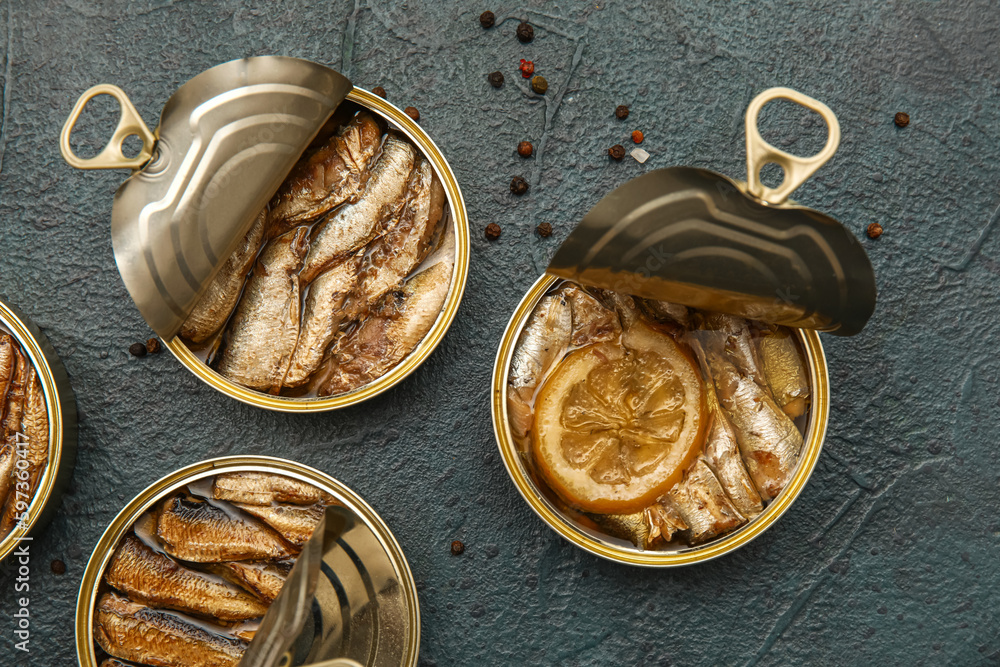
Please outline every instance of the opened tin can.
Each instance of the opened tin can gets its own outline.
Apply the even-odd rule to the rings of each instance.
[[[637,548],[626,539],[610,535],[570,512],[546,489],[533,468],[530,460],[518,445],[511,430],[508,408],[508,378],[516,345],[529,318],[539,302],[559,281],[558,277],[547,275],[540,278],[529,290],[516,309],[504,333],[493,370],[491,403],[494,431],[502,459],[518,491],[537,515],[565,539],[591,553],[610,560],[640,566],[663,567],[686,565],[715,558],[736,549],[752,540],[777,521],[791,505],[804,487],[819,457],[826,432],[829,408],[829,383],[825,357],[819,337],[815,330],[795,329],[807,365],[812,396],[804,436],[804,442],[794,474],[778,497],[758,516],[745,526],[705,545],[661,551]]]
[[[81,96],[62,131],[61,150],[68,163],[80,169],[129,168],[135,171],[117,191],[112,212],[112,236],[118,269],[141,314],[182,364],[216,390],[251,405],[286,412],[319,412],[355,404],[387,390],[415,370],[439,344],[459,308],[468,270],[469,242],[467,214],[459,185],[441,151],[414,120],[384,99],[352,86],[346,78],[325,66],[294,58],[267,56],[233,61],[205,71],[182,86],[166,104],[157,130],[148,130],[122,90],[110,85],[96,86]],[[236,299],[214,333],[192,343],[184,327],[234,257],[247,252],[243,246],[255,232],[259,214],[266,219],[273,211],[272,195],[300,186],[286,182],[312,164],[309,160],[326,149],[315,142],[322,137],[339,140],[351,118],[370,113],[382,130],[382,144],[375,155],[383,155],[390,135],[413,147],[418,162],[429,165],[444,201],[434,247],[403,281],[363,313],[374,312],[393,294],[402,299],[412,278],[443,260],[449,270],[439,305],[419,328],[421,335],[382,367],[359,380],[325,386],[317,378],[330,368],[336,345],[366,320],[345,320],[337,334],[324,338],[294,383],[288,384],[299,360],[294,339],[288,351],[280,351],[289,338],[281,337],[271,347],[280,369],[255,383],[227,370],[225,350],[238,348],[233,331],[254,276],[269,274],[264,262],[267,248],[283,240],[300,253],[294,298],[296,313],[278,326],[259,326],[277,337],[293,327],[306,331],[305,318],[311,313],[308,293],[325,277],[356,258],[362,265],[359,284],[367,284],[367,261],[379,251],[371,249],[383,236],[374,232],[361,241],[362,259],[354,247],[312,272],[309,264],[324,224],[333,227],[338,215],[365,201],[364,185],[376,182],[377,156],[357,169],[353,162],[343,171],[362,186],[313,218],[289,218],[293,224],[272,235],[273,222],[250,254],[246,282],[234,283]],[[88,100],[103,93],[115,97],[121,106],[121,120],[108,146],[98,156],[86,160],[75,155],[69,142],[72,129]],[[120,145],[130,135],[140,136],[144,146],[137,157],[124,157]],[[345,359],[365,356],[349,348],[341,355]],[[345,151],[347,163],[356,158],[357,148]],[[340,176],[333,175],[329,188],[341,187]],[[256,363],[258,351],[252,350],[246,355]],[[310,174],[319,183],[325,171]],[[388,209],[371,206],[380,216]]]
[[[77,417],[75,399],[64,368],[47,339],[34,324],[14,308],[0,301],[0,439],[0,464],[3,468],[2,478],[9,486],[2,491],[0,523],[0,561],[14,550],[20,540],[47,523],[58,509],[61,496],[69,484],[75,462],[77,441]]]
[[[161,517],[175,508],[170,503],[184,496],[191,500],[178,501],[178,518],[204,511],[222,513],[239,521],[252,521],[268,540],[281,523],[247,515],[247,502],[213,500],[211,494],[221,479],[265,477],[283,479],[285,496],[271,496],[294,504],[293,493],[304,488],[316,492],[328,509],[338,509],[356,525],[336,541],[337,556],[323,565],[324,588],[307,607],[323,613],[307,626],[323,629],[310,638],[314,643],[295,660],[281,663],[298,665],[347,658],[363,665],[416,665],[419,651],[420,621],[416,587],[406,559],[388,527],[368,504],[343,484],[318,470],[288,460],[257,456],[233,456],[202,461],[165,476],[137,495],[114,519],[99,540],[85,570],[78,599],[76,617],[76,646],[80,666],[97,667],[102,651],[95,637],[95,625],[107,600],[126,612],[138,610],[133,617],[150,625],[155,636],[157,619],[162,616],[171,633],[192,639],[194,645],[209,638],[210,642],[198,650],[227,652],[236,644],[240,654],[227,656],[235,665],[244,651],[267,638],[253,634],[267,632],[268,613],[260,623],[241,623],[239,613],[214,622],[204,620],[221,614],[188,609],[191,598],[175,591],[161,599],[149,600],[115,580],[115,588],[108,584],[112,569],[127,561],[124,572],[137,572],[136,554],[168,564],[158,570],[175,582],[184,576],[200,578],[197,586],[236,587],[232,573],[219,575],[212,567],[217,564],[193,551],[175,559],[176,548],[200,549],[206,542],[196,540],[186,547],[169,543],[162,522],[144,529],[146,517]],[[268,592],[260,574],[241,579],[239,587],[252,602],[260,597],[274,608],[281,606],[284,592]],[[133,646],[133,650],[188,650],[163,635],[146,643]],[[169,585],[150,585],[148,571],[136,575],[135,585],[162,595]],[[153,551],[139,543],[162,537],[161,551]],[[289,587],[302,580],[294,568],[287,574]],[[237,548],[255,548],[264,541],[236,542]],[[273,508],[262,500],[257,513]],[[131,562],[118,555],[131,548]],[[232,565],[254,566],[253,558]],[[246,487],[256,494],[265,487]],[[301,546],[306,550],[318,535]],[[227,610],[240,610],[229,601]],[[185,661],[175,653],[169,659]]]
[[[830,392],[825,357],[816,329],[849,336],[860,331],[874,310],[876,289],[871,264],[857,239],[839,221],[786,200],[789,194],[834,154],[840,137],[836,118],[825,105],[789,89],[770,89],[753,100],[747,112],[748,183],[741,183],[707,170],[677,167],[650,172],[616,189],[597,204],[558,249],[547,271],[519,302],[501,341],[493,372],[491,405],[494,429],[502,459],[520,495],[551,528],[577,546],[611,561],[664,568],[710,560],[742,546],[773,525],[801,493],[818,459],[827,428]],[[830,130],[827,145],[817,156],[799,159],[763,142],[755,126],[762,105],[779,97],[819,112]],[[759,182],[760,169],[771,161],[784,167],[785,181],[773,190]],[[799,390],[779,391],[778,375],[795,369]],[[786,364],[762,365],[764,339],[770,356]]]

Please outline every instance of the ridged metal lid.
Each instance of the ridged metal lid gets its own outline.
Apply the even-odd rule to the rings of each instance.
[[[146,321],[161,338],[172,339],[201,294],[319,130],[352,88],[351,81],[333,70],[312,62],[289,57],[269,56],[235,60],[209,69],[182,85],[166,103],[157,129],[150,134],[122,90],[110,85],[96,86],[82,95],[64,127],[61,144],[64,157],[76,168],[139,168],[116,192],[112,213],[112,239],[116,261],[126,287]],[[69,146],[69,134],[86,102],[98,94],[111,94],[120,102],[123,116],[110,143],[97,157],[86,160],[76,157]],[[124,158],[120,143],[131,133],[143,138],[144,150],[135,158]]]
[[[241,660],[240,667],[300,666],[333,667],[404,667],[412,662],[406,644],[412,619],[407,616],[407,591],[399,580],[398,567],[375,533],[352,508],[341,506],[328,506],[320,523],[304,546],[281,591],[262,620],[256,636]]]
[[[833,155],[839,142],[839,125],[828,107],[793,90],[769,89],[754,99],[747,111],[748,185],[744,185],[709,170],[680,167],[657,170],[638,177],[609,193],[592,209],[556,252],[547,272],[580,283],[786,325],[848,335],[859,333],[875,310],[876,288],[873,268],[860,242],[838,221],[822,213],[784,201],[787,196]],[[829,136],[825,149],[811,158],[796,158],[765,143],[757,131],[757,115],[765,103],[780,96],[818,112],[828,124]],[[784,168],[785,180],[777,189],[766,188],[758,181],[761,167],[775,162]]]

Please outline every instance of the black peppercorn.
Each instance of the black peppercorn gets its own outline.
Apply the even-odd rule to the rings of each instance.
[[[56,560],[51,561],[50,567],[52,572],[57,575],[61,575],[65,574],[66,570],[66,566],[64,562],[60,560],[56,559]]]
[[[488,80],[491,85],[495,88],[500,88],[504,83],[504,75],[499,71],[495,71],[488,75]]]
[[[419,111],[415,107],[409,106],[404,109],[404,113],[411,117],[414,121],[419,121],[420,117]]]
[[[494,26],[495,22],[495,14],[491,11],[487,10],[482,13],[479,18],[480,24],[484,29],[488,29]]]
[[[533,145],[528,141],[521,141],[518,145],[517,150],[518,154],[522,157],[527,158],[532,156],[533,152]]]
[[[902,112],[897,112],[894,117],[894,122],[899,128],[905,127],[909,124],[910,120],[909,114]]]
[[[149,338],[146,344],[146,349],[148,353],[153,354],[158,354],[161,350],[161,345],[160,341],[156,338]]]
[[[540,94],[545,94],[547,90],[548,85],[546,79],[541,76],[534,76],[531,80],[531,87],[534,92]]]
[[[537,226],[536,230],[539,235],[544,238],[550,237],[552,233],[552,228],[551,224],[547,222],[543,222]]]
[[[523,43],[530,43],[533,39],[533,27],[525,21],[517,25],[516,34],[518,40]]]
[[[510,191],[516,195],[523,195],[528,192],[529,186],[528,182],[522,177],[517,176],[512,179],[510,186]]]
[[[867,228],[867,235],[872,239],[876,239],[880,237],[883,233],[883,227],[878,223],[871,223]]]
[[[384,88],[380,86],[376,86],[378,87],[373,88],[371,92],[376,95],[384,99],[387,99],[387,94]]]
[[[501,234],[501,227],[496,223],[489,223],[485,229],[485,235],[488,240],[495,240],[499,238]]]
[[[129,353],[133,356],[138,357],[142,357],[146,356],[147,352],[146,346],[142,343],[133,343],[129,348]]]
[[[617,144],[608,149],[608,153],[610,157],[616,160],[620,160],[624,158],[625,154],[625,150],[623,146],[619,144]]]
[[[630,112],[628,107],[624,105],[618,105],[615,110],[615,115],[618,119],[623,120],[627,118]]]
[[[456,540],[451,543],[451,553],[454,557],[460,555],[464,552],[465,548],[464,544],[460,541]]]

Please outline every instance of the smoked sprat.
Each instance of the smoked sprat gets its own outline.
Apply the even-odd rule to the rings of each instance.
[[[107,660],[172,667],[236,667],[267,610],[277,596],[303,546],[322,519],[325,507],[338,501],[310,484],[273,473],[240,472],[220,474],[209,480],[197,480],[169,496],[142,515],[118,543],[103,576],[104,586],[94,614],[94,638]]]
[[[30,359],[12,335],[0,329],[0,540],[7,536],[20,522],[27,519],[29,507],[48,464],[49,448],[49,421],[45,397],[40,378]]]
[[[237,384],[262,393],[305,398],[332,396],[351,392],[389,372],[413,350],[436,321],[449,291],[454,258],[440,253],[446,239],[447,202],[444,189],[430,162],[406,137],[391,130],[387,132],[373,114],[361,110],[302,157],[212,281],[182,327],[181,335],[190,349],[219,374]],[[420,321],[407,323],[406,335],[393,334],[394,329],[379,325],[392,308],[387,295],[409,293],[422,284],[428,294],[413,294],[407,301],[420,300]],[[391,360],[367,365],[358,356],[371,349],[391,350]],[[434,271],[433,284],[420,274]],[[359,336],[365,339],[364,349],[358,347]]]

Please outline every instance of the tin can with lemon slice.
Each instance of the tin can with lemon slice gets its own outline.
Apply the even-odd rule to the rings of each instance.
[[[620,374],[621,378],[607,378],[595,388],[611,392],[638,376],[641,365],[648,371],[655,362],[669,367],[673,361],[685,396],[695,395],[685,408],[691,416],[687,432],[677,432],[659,461],[664,471],[644,487],[633,484],[629,498],[620,495],[630,485],[620,484],[621,471],[608,470],[605,477],[610,483],[602,485],[589,474],[593,468],[573,470],[575,478],[591,481],[591,487],[620,493],[616,499],[595,494],[574,497],[565,476],[557,473],[555,464],[539,465],[538,454],[545,440],[518,428],[519,402],[513,395],[516,390],[510,381],[518,345],[539,304],[566,283],[548,274],[539,279],[519,304],[507,328],[497,356],[493,374],[492,403],[494,429],[502,459],[518,491],[537,515],[564,538],[592,553],[614,561],[643,566],[676,566],[707,560],[736,549],[762,533],[784,513],[804,487],[818,459],[825,435],[829,406],[829,381],[821,342],[815,330],[794,329],[795,342],[803,355],[810,393],[809,408],[795,420],[803,442],[793,473],[778,496],[758,515],[720,538],[692,547],[681,540],[655,540],[650,544],[650,521],[645,510],[675,486],[692,464],[701,459],[711,416],[705,395],[692,381],[701,382],[701,375],[689,351],[674,343],[667,343],[668,355],[632,353],[622,369],[609,368],[605,375]],[[561,354],[554,373],[547,375],[541,387],[532,389],[533,408],[544,403],[547,416],[554,409],[560,414],[546,420],[549,425],[566,423],[569,412],[583,413],[580,405],[562,405],[557,398],[570,395],[579,383],[572,380],[588,376],[604,364],[617,361],[608,349],[621,353],[628,348],[616,341],[584,346]],[[588,422],[586,415],[578,417],[578,428],[574,429],[583,443],[593,443],[596,422]],[[663,427],[657,423],[656,406],[651,406],[646,420],[652,433]],[[548,438],[546,449],[566,449],[563,438]],[[622,418],[612,413],[599,427],[603,430]],[[668,407],[678,396],[662,396],[659,406]],[[616,461],[625,461],[619,443]],[[613,435],[622,443],[621,429]],[[537,411],[529,418],[539,419]]]
[[[791,192],[835,152],[840,128],[827,106],[788,89],[771,89],[752,101],[747,115],[748,185],[710,171],[680,167],[655,171],[626,183],[598,203],[557,251],[547,274],[538,280],[517,307],[502,340],[494,368],[492,402],[494,428],[502,458],[520,494],[545,522],[575,545],[609,560],[644,566],[677,566],[708,560],[741,547],[775,523],[801,492],[817,461],[827,428],[830,385],[817,329],[845,335],[858,333],[874,310],[875,286],[870,263],[856,238],[832,217],[784,201]],[[775,98],[786,98],[821,113],[829,128],[827,147],[808,160],[788,155],[763,142],[755,127],[760,107]],[[785,166],[786,182],[774,189],[765,188],[756,176],[769,161]]]

